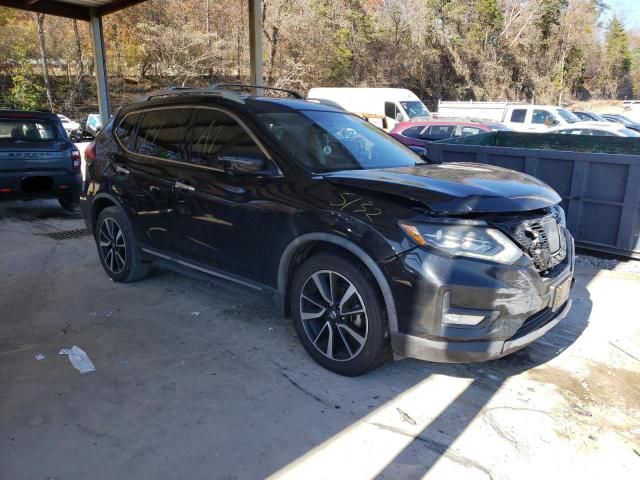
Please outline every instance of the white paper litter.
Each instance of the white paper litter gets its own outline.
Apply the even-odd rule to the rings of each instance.
[[[190,313],[192,314],[190,315],[195,316],[199,316],[201,312],[197,311],[194,311]]]
[[[39,361],[45,359],[45,355],[40,353],[39,353],[35,355],[35,359]]]
[[[82,374],[94,371],[96,369],[88,356],[83,350],[76,346],[74,346],[70,349],[61,349],[59,353],[61,355],[68,355],[70,361],[75,368]]]

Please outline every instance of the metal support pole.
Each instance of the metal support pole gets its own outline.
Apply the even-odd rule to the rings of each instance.
[[[107,81],[106,62],[103,32],[102,17],[98,15],[96,9],[92,8],[90,11],[90,32],[92,43],[96,76],[97,92],[99,110],[103,126],[108,123],[110,111],[108,85]]]
[[[248,0],[249,12],[249,30],[250,52],[250,84],[263,86],[263,66],[262,43],[262,9],[260,0]],[[264,90],[260,88],[254,88],[252,93],[255,95],[263,95]]]

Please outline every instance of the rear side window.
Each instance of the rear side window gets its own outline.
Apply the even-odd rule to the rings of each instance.
[[[428,139],[435,139],[433,138],[441,139],[453,137],[455,133],[456,127],[455,125],[432,125],[423,133],[422,137]]]
[[[140,113],[134,113],[126,116],[118,125],[114,132],[124,147],[128,147],[130,138],[134,131],[136,125],[142,114]]]
[[[187,134],[187,130],[192,110],[188,108],[170,108],[145,112],[139,124],[135,146],[135,151],[140,154],[176,161],[184,159],[185,142]]]
[[[197,109],[191,131],[191,151],[190,162],[195,164],[223,170],[222,157],[227,156],[251,157],[255,158],[264,156],[259,148],[246,131],[231,117],[222,111],[210,109]]]
[[[48,142],[57,140],[58,136],[56,127],[52,121],[36,119],[12,119],[0,119],[0,141],[5,142]]]
[[[421,137],[421,133],[424,128],[423,126],[415,126],[406,129],[400,133],[403,135],[403,136],[416,139],[420,139]]]
[[[525,122],[527,110],[525,109],[516,109],[512,111],[512,113],[510,121],[516,123],[523,123]]]

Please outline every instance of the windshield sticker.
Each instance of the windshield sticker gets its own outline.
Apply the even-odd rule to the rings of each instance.
[[[383,214],[382,210],[374,206],[371,201],[352,193],[342,192],[344,193],[340,193],[340,199],[335,201],[330,201],[330,206],[337,207],[341,211],[348,211],[352,213],[356,213],[363,214],[368,219],[370,223],[374,223],[372,218]]]

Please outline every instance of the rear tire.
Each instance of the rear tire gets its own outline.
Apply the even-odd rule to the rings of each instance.
[[[323,367],[345,376],[358,376],[378,367],[390,357],[386,311],[373,278],[369,271],[341,256],[331,253],[320,253],[307,260],[295,271],[290,291],[290,307],[296,331],[303,345],[312,358]]]
[[[132,282],[140,280],[147,276],[151,267],[151,263],[142,260],[140,251],[134,238],[133,231],[125,214],[117,207],[113,206],[103,209],[97,218],[94,234],[100,260],[105,271],[115,282]]]
[[[72,212],[78,209],[79,205],[79,196],[67,196],[58,198],[59,203],[62,208],[67,211]]]

